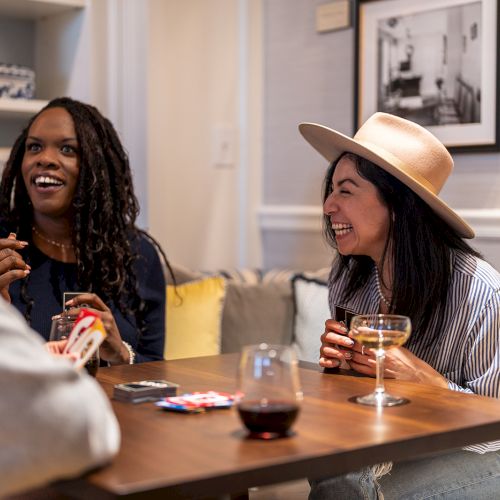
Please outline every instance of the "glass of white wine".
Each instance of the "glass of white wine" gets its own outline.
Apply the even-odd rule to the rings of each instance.
[[[355,398],[355,402],[362,404],[374,406],[394,406],[409,402],[404,398],[388,394],[385,390],[384,381],[384,367],[385,351],[388,349],[398,347],[403,345],[409,337],[411,332],[411,323],[410,318],[401,315],[383,314],[372,314],[370,315],[359,315],[352,318],[350,326],[351,330],[351,335],[354,340],[366,348],[370,349],[375,353],[376,359],[376,386],[374,392],[364,396],[359,396]]]

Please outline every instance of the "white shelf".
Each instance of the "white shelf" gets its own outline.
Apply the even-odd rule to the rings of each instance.
[[[39,19],[44,17],[56,15],[74,9],[83,9],[86,5],[86,0],[0,0],[0,16],[28,19]]]
[[[31,99],[14,99],[0,98],[0,119],[9,118],[23,118],[31,116],[41,110],[48,102],[47,100]]]
[[[89,50],[80,51],[84,35],[89,36],[84,27],[86,20],[85,11],[92,1],[104,4],[104,0],[0,0],[0,19],[7,28],[2,34],[1,40],[3,57],[5,61],[32,67],[36,75],[36,99],[18,99],[0,98],[0,146],[11,146],[21,127],[47,104],[49,99],[62,95],[80,95],[86,88],[87,81],[83,68],[87,67]],[[20,39],[15,28],[21,24],[29,36]]]

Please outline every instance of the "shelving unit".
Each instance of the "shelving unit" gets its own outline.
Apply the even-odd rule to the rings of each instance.
[[[86,5],[86,0],[1,0],[0,5],[0,15],[7,17],[36,20],[45,17],[57,15],[61,13],[76,9],[83,9]]]
[[[22,122],[37,112],[51,99],[58,96],[71,94],[77,81],[82,79],[75,76],[75,72],[80,75],[82,71],[81,66],[77,63],[82,32],[83,16],[88,0],[0,0],[0,21],[3,27],[3,34],[0,32],[0,62],[31,66],[35,71],[35,100],[0,98],[0,148],[11,146],[14,137],[18,134]],[[19,36],[18,28],[29,36]]]
[[[2,98],[0,101],[0,119],[26,118],[36,113],[45,106],[48,101],[47,100],[33,99],[6,99]]]

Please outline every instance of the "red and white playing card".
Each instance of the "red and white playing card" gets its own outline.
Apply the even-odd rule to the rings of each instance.
[[[75,362],[75,366],[79,368],[84,366],[105,339],[107,335],[100,317],[96,314],[86,309],[82,309],[78,316],[74,326],[69,336],[68,341],[63,353],[76,353],[80,354],[80,358]]]

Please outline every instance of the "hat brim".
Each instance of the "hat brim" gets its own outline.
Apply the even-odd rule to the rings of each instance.
[[[448,224],[458,232],[461,237],[472,239],[475,235],[473,229],[443,201],[419,181],[409,175],[395,164],[394,158],[390,154],[384,155],[383,151],[374,151],[369,145],[365,145],[341,133],[318,124],[310,123],[300,123],[299,130],[303,137],[326,159],[331,163],[338,159],[344,153],[349,152],[367,159],[395,177],[417,194],[426,203]]]

